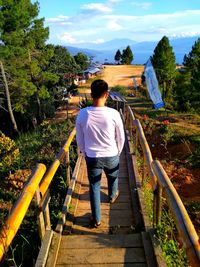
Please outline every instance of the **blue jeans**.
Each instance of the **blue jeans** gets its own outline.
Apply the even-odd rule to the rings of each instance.
[[[116,194],[118,190],[118,186],[119,164],[119,156],[107,157],[92,158],[86,156],[86,160],[88,176],[90,187],[90,202],[93,220],[94,219],[97,223],[100,222],[101,217],[100,204],[100,191],[101,181],[102,171],[104,170],[105,173],[107,178],[108,186],[108,193],[109,199],[113,198]]]

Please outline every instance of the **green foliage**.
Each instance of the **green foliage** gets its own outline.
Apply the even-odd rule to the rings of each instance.
[[[118,49],[116,53],[114,58],[116,62],[117,61],[119,63],[121,59],[122,56],[120,50]]]
[[[59,76],[59,80],[57,84],[59,86],[71,85],[73,77],[79,72],[81,68],[80,67],[76,62],[73,56],[71,56],[67,49],[65,47],[61,46],[56,46],[48,45],[49,47],[53,47],[54,51],[54,55],[53,56],[50,60],[49,63],[49,67],[48,69],[53,73],[58,75]]]
[[[111,90],[119,93],[123,96],[126,96],[127,95],[126,91],[126,87],[124,86],[117,85],[113,87],[112,86]]]
[[[188,110],[199,112],[200,110],[199,104],[200,94],[199,88],[200,84],[200,38],[198,38],[198,39],[192,47],[192,50],[190,51],[188,55],[185,55],[184,60],[185,70],[181,73],[180,73],[176,88],[176,96],[178,105],[178,109],[182,107]],[[182,89],[181,91],[181,87],[182,85]]]
[[[154,53],[152,57],[152,63],[155,69],[158,81],[160,86],[161,86],[163,99],[165,99],[165,101],[171,101],[172,95],[172,90],[174,83],[174,82],[176,75],[176,65],[175,56],[173,50],[173,49],[170,45],[169,40],[165,35],[158,43],[154,51]]]
[[[189,215],[189,216],[194,223],[195,221],[195,225],[194,225],[196,229],[200,229],[200,223],[199,219],[200,209],[200,202],[198,201],[190,201],[190,202],[185,204],[185,206]],[[198,231],[197,234],[199,234]]]
[[[19,159],[19,150],[16,145],[15,141],[6,136],[1,132],[0,133],[0,159],[1,157],[0,166],[0,172],[4,172],[7,170],[11,170],[15,165],[15,164]]]
[[[121,63],[124,64],[128,65],[131,64],[132,60],[133,62],[134,57],[131,49],[130,46],[127,46],[126,49],[123,50],[121,57]]]
[[[84,54],[80,52],[78,54],[74,56],[74,58],[76,62],[76,64],[78,64],[80,68],[80,70],[82,70],[86,69],[90,65],[87,55]]]
[[[181,248],[179,243],[178,243],[176,239],[176,235],[175,224],[170,213],[165,209],[163,207],[162,211],[161,224],[157,226],[157,228],[156,235],[160,243],[163,253],[163,255],[166,261],[166,265],[170,267],[188,267],[189,265],[184,248]]]
[[[196,136],[191,138],[190,137],[190,141],[194,144],[194,148],[191,154],[188,158],[189,159],[187,159],[190,164],[191,164],[193,168],[199,168],[200,166],[200,136]]]
[[[23,119],[25,118],[30,120],[35,116],[39,122],[49,113],[46,109],[46,105],[44,101],[48,99],[48,104],[54,105],[54,101],[53,86],[60,82],[61,73],[59,72],[60,76],[53,70],[52,65],[54,53],[54,46],[48,45],[45,44],[49,35],[49,29],[44,27],[44,19],[37,18],[39,11],[39,2],[32,4],[30,0],[8,1],[3,0],[1,6],[1,19],[0,26],[1,34],[0,57],[3,63],[7,77],[11,96],[12,109],[16,112],[18,112]],[[72,56],[69,61],[67,57],[62,58],[68,62],[75,68],[77,67]],[[58,60],[56,68],[58,69]],[[3,102],[4,106],[7,102]]]

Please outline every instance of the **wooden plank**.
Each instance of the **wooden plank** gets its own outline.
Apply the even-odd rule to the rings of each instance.
[[[116,199],[116,203],[125,202],[129,202],[130,200],[130,195],[128,194],[120,194],[117,200]],[[88,200],[89,202],[89,194],[82,194],[79,196],[79,200],[81,201],[84,200]],[[109,203],[108,202],[108,196],[104,194],[101,194],[101,202]]]
[[[130,263],[123,264],[125,263],[121,264],[117,263],[111,264],[113,263],[109,264],[111,263],[108,264],[107,262],[106,266],[109,267],[146,267],[148,266],[144,263],[131,263],[129,264]],[[90,264],[72,264],[74,265],[70,264],[65,264],[66,263],[62,264],[58,264],[55,266],[62,267],[83,267],[81,266],[88,267],[105,267],[105,264],[94,264],[96,265]]]
[[[61,234],[54,233],[51,245],[49,250],[49,254],[47,260],[46,266],[44,267],[53,267],[55,266],[58,255],[58,253],[60,245],[61,238]]]
[[[147,264],[148,267],[157,266],[156,258],[155,257],[154,250],[152,245],[150,236],[148,232],[142,232],[142,239],[145,253]]]
[[[45,234],[40,251],[37,258],[36,262],[35,267],[44,267],[46,264],[47,257],[48,255],[51,242],[53,235],[53,231],[51,230],[46,230]]]
[[[113,212],[111,215],[103,214],[103,212],[102,210],[101,223],[102,225],[106,225],[110,227],[117,226],[125,226],[134,225],[133,215],[131,217],[129,212],[127,217],[124,213],[126,213],[126,211],[124,211],[123,216],[119,215],[121,214],[121,211],[116,210],[116,213],[114,209]],[[76,217],[75,220],[74,224],[83,225],[89,225],[89,219],[91,215],[91,213],[89,210],[88,212],[84,212],[84,214],[79,216],[80,217]]]
[[[110,247],[117,248],[121,247],[122,248],[134,247],[136,248],[143,247],[142,239],[140,234],[119,235],[114,235],[100,234],[98,235],[73,235],[63,236],[61,241],[60,248],[60,249],[64,250],[68,249],[72,249],[79,248],[77,249],[85,248],[89,249],[96,248]]]
[[[132,208],[130,203],[129,202],[119,203],[116,202],[115,205],[110,205],[110,203],[103,203],[105,202],[101,203],[101,210],[107,210],[111,209],[111,210],[115,209],[122,210],[122,213],[124,209],[126,209],[131,210]],[[82,201],[80,202],[79,202],[77,210],[91,209],[90,208],[90,203],[87,201]]]
[[[71,249],[67,251],[64,253],[60,251],[58,259],[58,264],[70,263],[71,264],[84,264],[82,263],[91,264],[96,264],[121,263],[127,262],[128,263],[145,263],[145,257],[144,252],[142,248],[108,248],[86,249],[88,248],[83,249],[79,249],[75,248],[77,249]]]

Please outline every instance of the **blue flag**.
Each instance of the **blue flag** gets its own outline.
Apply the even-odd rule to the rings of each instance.
[[[158,83],[154,69],[150,59],[149,59],[145,65],[144,74],[144,75],[146,79],[147,88],[151,99],[154,104],[154,108],[157,109],[158,109],[164,106],[164,102],[162,101],[161,92],[160,94]]]

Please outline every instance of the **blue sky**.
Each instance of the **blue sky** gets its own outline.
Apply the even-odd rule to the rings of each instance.
[[[164,1],[158,0],[145,1],[123,0],[74,0],[70,1],[64,0],[39,0],[40,8],[39,17],[45,17],[45,26],[49,26],[50,34],[49,42],[51,43],[64,45],[79,46],[86,43],[101,43],[118,38],[127,38],[138,42],[143,41],[151,41],[160,40],[164,34],[170,38],[200,36],[200,0],[168,0]]]

